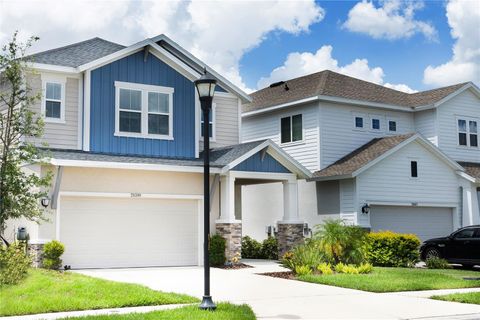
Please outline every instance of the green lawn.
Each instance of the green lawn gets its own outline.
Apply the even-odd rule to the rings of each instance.
[[[480,292],[472,292],[470,293],[461,293],[451,294],[439,296],[433,296],[432,299],[440,300],[457,302],[475,304],[480,304]]]
[[[63,273],[38,269],[31,269],[27,278],[18,285],[0,287],[0,316],[19,315],[65,311],[121,307],[186,303],[198,302],[196,298],[178,294],[155,291],[143,286],[103,280],[69,272]]]
[[[168,320],[188,320],[192,319],[197,320],[254,320],[256,319],[255,315],[248,305],[234,305],[227,303],[220,303],[216,311],[209,311],[199,310],[197,305],[184,307],[176,309],[152,312],[143,314],[135,313],[124,315],[92,316],[76,318],[68,318],[72,320]]]
[[[382,268],[376,267],[371,274],[358,274],[354,275],[346,274],[320,275],[312,275],[298,276],[297,279],[303,281],[329,285],[355,289],[373,292],[389,292],[446,289],[461,288],[480,287],[480,281],[465,280],[461,279],[466,276],[480,277],[480,272],[450,269],[446,270],[420,269],[412,268]]]

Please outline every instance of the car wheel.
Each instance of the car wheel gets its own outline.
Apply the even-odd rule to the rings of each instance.
[[[425,260],[427,260],[433,258],[441,258],[441,255],[439,250],[435,248],[428,248],[425,253]]]

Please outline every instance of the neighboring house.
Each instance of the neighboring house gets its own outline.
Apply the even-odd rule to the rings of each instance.
[[[445,235],[462,226],[480,223],[479,201],[480,193],[480,150],[479,146],[480,114],[480,91],[473,83],[464,83],[427,91],[409,94],[326,70],[321,72],[275,84],[251,94],[252,102],[244,103],[242,118],[242,141],[246,142],[258,139],[270,139],[315,174],[309,181],[299,184],[300,217],[312,227],[327,218],[339,218],[372,230],[387,230],[415,233],[423,239]],[[277,183],[244,188],[243,207],[245,221],[244,232],[260,239],[266,236],[265,227],[281,219],[282,203],[276,195],[280,187]]]
[[[227,238],[227,254],[230,259],[240,250],[242,220],[239,191],[242,185],[273,181],[282,182],[285,189],[278,192],[285,202],[284,222],[285,239],[291,239],[290,222],[299,220],[297,206],[297,179],[309,178],[310,172],[269,140],[240,144],[241,104],[251,101],[246,94],[164,35],[160,35],[126,47],[98,38],[51,50],[34,54],[32,67],[36,72],[27,75],[29,86],[42,93],[43,99],[34,108],[45,120],[45,135],[35,143],[47,143],[51,150],[47,165],[33,165],[28,168],[42,175],[50,169],[55,175],[51,189],[48,222],[10,221],[7,236],[13,238],[16,227],[27,227],[32,248],[41,251],[44,242],[57,238],[67,246],[62,262],[74,268],[163,266],[197,265],[202,263],[203,241],[203,163],[200,106],[193,81],[199,78],[204,68],[219,81],[215,95],[212,118],[208,120],[212,128],[211,181],[211,230]]]

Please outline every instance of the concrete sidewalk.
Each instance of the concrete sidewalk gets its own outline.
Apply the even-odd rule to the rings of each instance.
[[[247,303],[252,307],[259,319],[417,319],[480,319],[480,306],[432,300],[415,293],[394,293],[382,294],[282,279],[258,275],[257,273],[280,271],[286,270],[275,263],[270,261],[243,261],[256,268],[233,270],[212,269],[212,294],[215,301],[227,301],[235,303]],[[203,279],[203,269],[199,267],[181,267],[177,268],[158,268],[83,270],[78,272],[83,274],[112,280],[142,284],[154,289],[188,294],[198,297],[202,297]]]

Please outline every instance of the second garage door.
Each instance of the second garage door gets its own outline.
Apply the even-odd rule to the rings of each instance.
[[[453,230],[452,208],[434,207],[412,207],[390,206],[372,206],[370,214],[370,223],[373,231],[386,230],[402,233],[412,233],[418,235],[421,240],[426,240],[432,238],[448,236]]]
[[[65,244],[66,250],[63,259],[64,264],[77,268],[141,267],[154,266],[181,266],[198,264],[198,225],[197,200],[169,200],[147,199],[80,197],[61,197],[60,226],[60,240]]]

